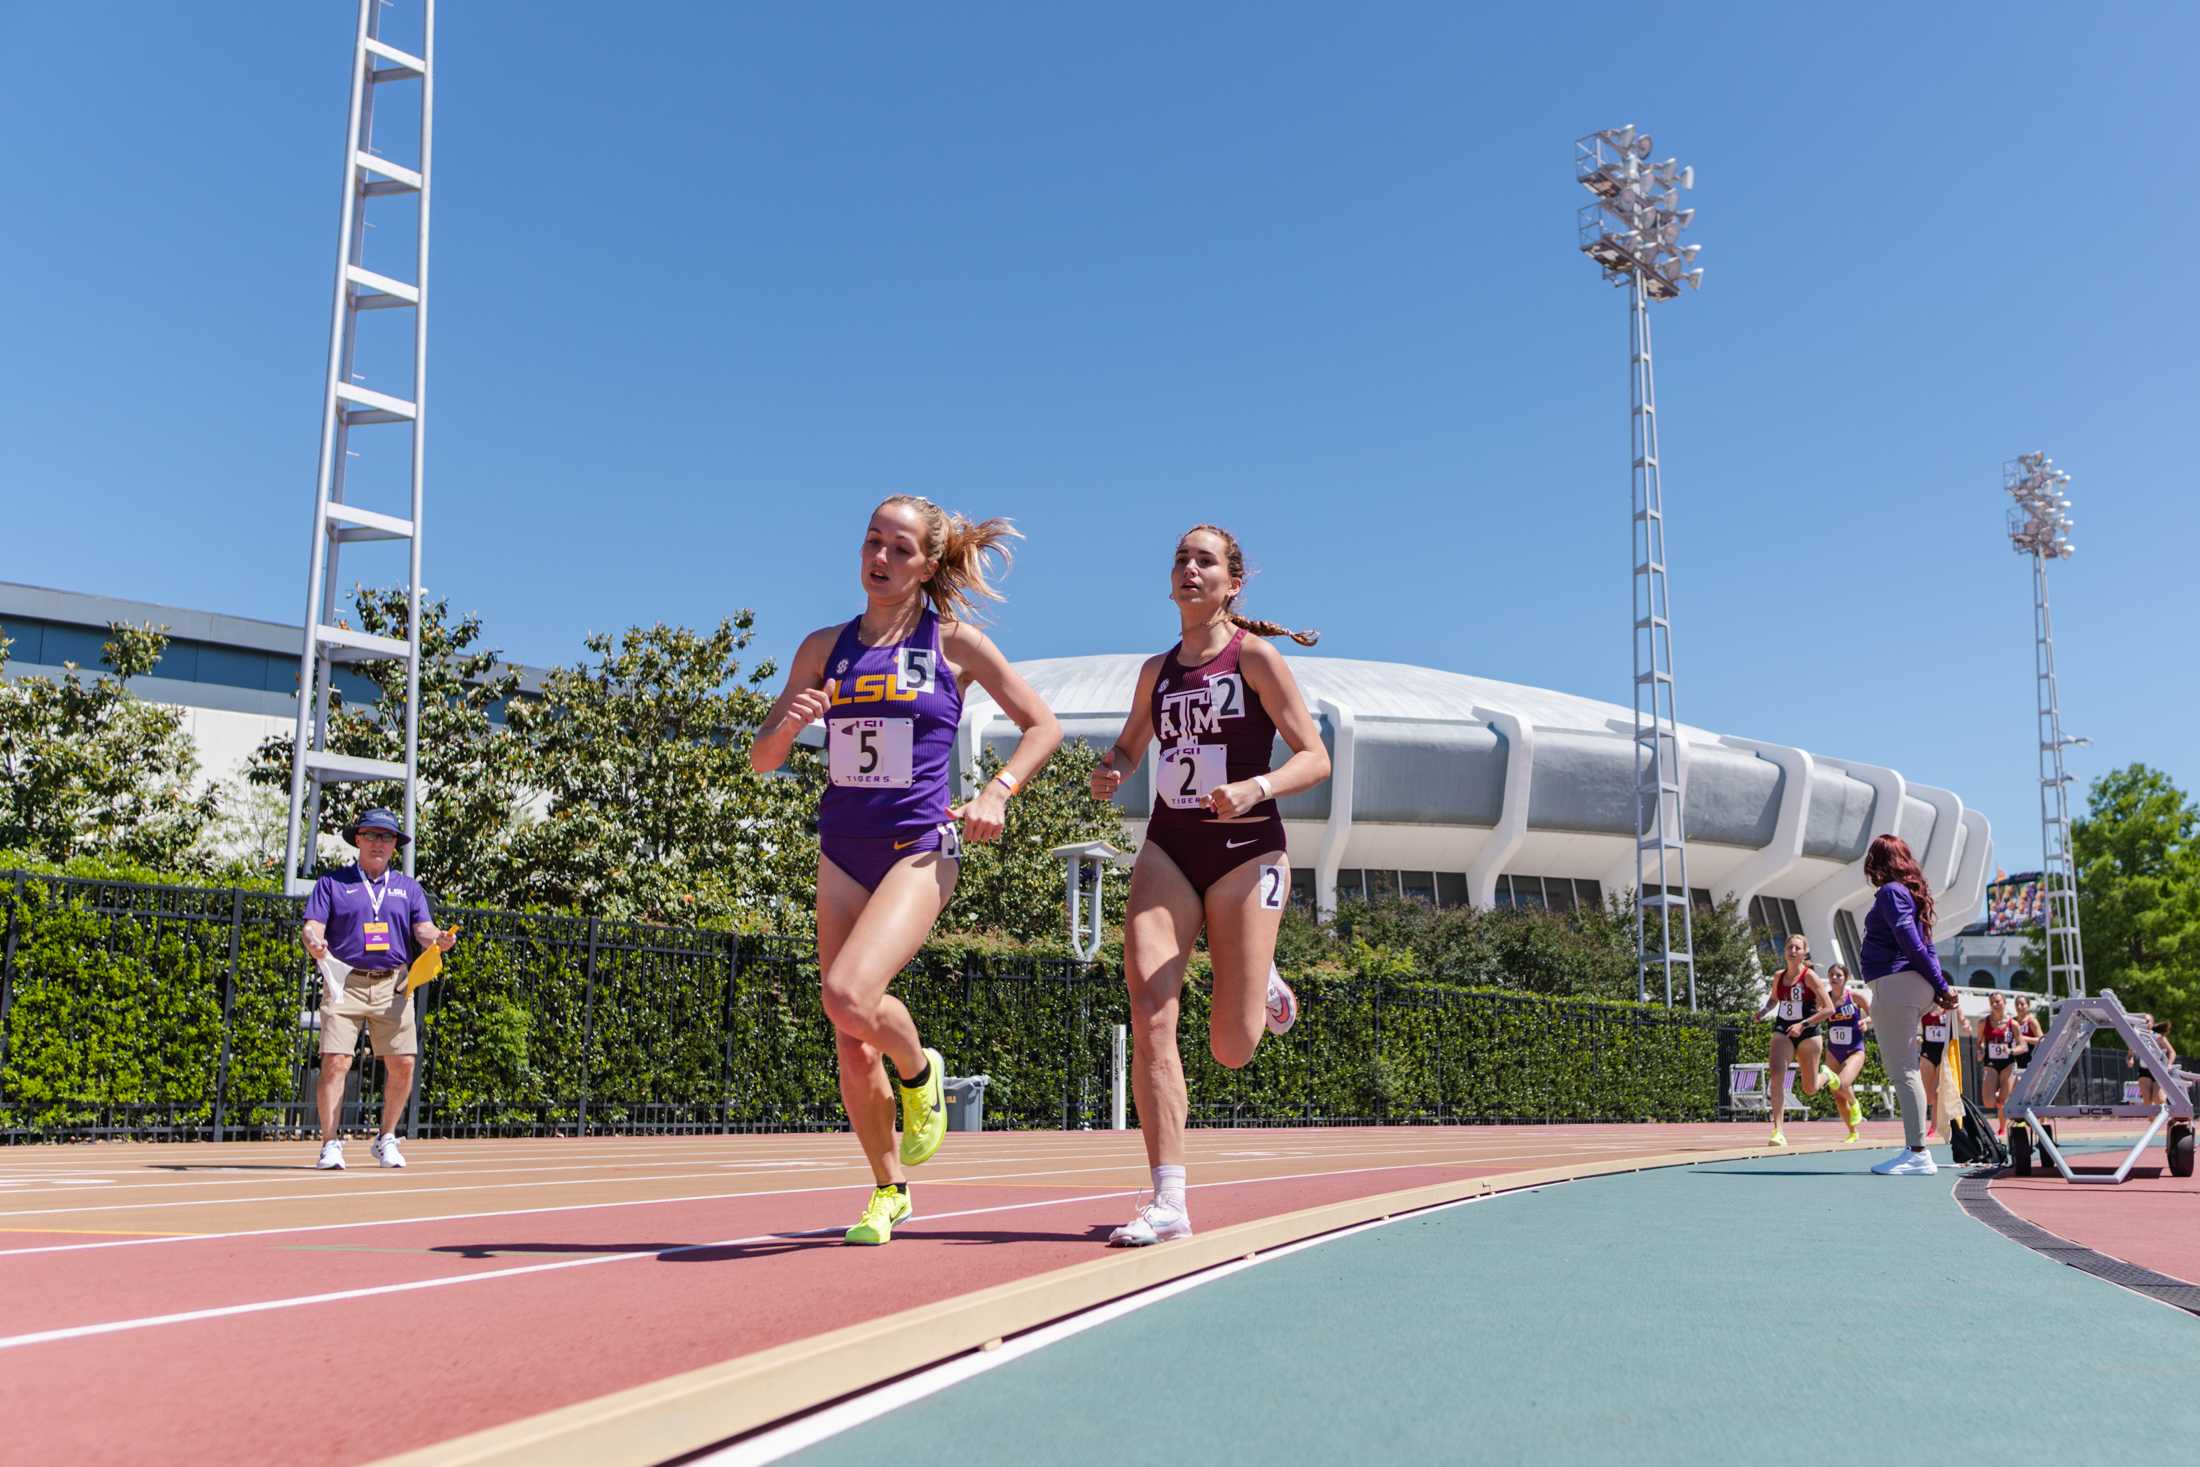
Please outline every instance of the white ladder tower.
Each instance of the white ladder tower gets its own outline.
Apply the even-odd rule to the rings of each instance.
[[[381,40],[388,0],[360,0],[344,152],[338,257],[312,527],[286,842],[284,885],[293,895],[309,890],[315,867],[320,808],[325,785],[345,780],[401,784],[404,828],[414,834],[417,807],[425,388],[435,0],[418,0],[420,51],[414,55]],[[401,660],[407,668],[402,762],[344,756],[327,748],[334,667],[373,660]],[[405,541],[409,547],[408,612],[403,639],[373,635],[338,624],[339,559],[344,545],[374,541]],[[409,512],[392,514],[348,503],[346,479],[352,429],[371,427],[386,436],[410,430]],[[360,321],[368,311],[411,311],[412,365],[408,396],[362,387],[357,372]],[[379,199],[413,199],[418,219],[409,281],[373,271],[365,265],[369,206]],[[418,156],[409,165],[382,157],[373,147],[375,109],[387,87],[417,88]],[[411,871],[413,847],[406,847],[403,864]]]

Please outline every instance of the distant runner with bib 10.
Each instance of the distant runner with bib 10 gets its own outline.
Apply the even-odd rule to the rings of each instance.
[[[1229,531],[1200,524],[1178,541],[1169,582],[1183,628],[1177,646],[1143,664],[1126,726],[1091,777],[1094,798],[1111,799],[1154,739],[1160,743],[1147,836],[1134,868],[1125,920],[1125,967],[1135,1029],[1133,1087],[1153,1184],[1153,1199],[1109,1238],[1114,1246],[1141,1246],[1190,1235],[1183,1158],[1188,1096],[1176,1035],[1185,967],[1204,928],[1212,969],[1210,1048],[1218,1063],[1236,1069],[1251,1060],[1264,1028],[1280,1034],[1296,1016],[1296,998],[1273,970],[1275,941],[1291,886],[1284,827],[1275,800],[1316,787],[1330,776],[1329,759],[1287,661],[1263,639],[1283,635],[1310,647],[1318,636],[1239,616],[1234,609],[1246,579],[1242,550]],[[1274,741],[1279,734],[1293,753],[1271,772]]]
[[[904,1169],[931,1159],[946,1127],[942,1055],[924,1045],[908,1009],[887,987],[922,945],[956,889],[963,839],[981,843],[1000,837],[1008,797],[1046,763],[1062,737],[1052,712],[970,618],[979,598],[1003,599],[987,582],[987,555],[1007,556],[1004,541],[1016,533],[1006,520],[969,521],[917,496],[896,494],[879,505],[869,520],[859,558],[859,577],[869,605],[857,619],[806,636],[751,752],[752,766],[766,774],[782,765],[802,728],[825,720],[829,784],[820,802],[816,916],[823,1010],[834,1025],[843,1101],[877,1184],[861,1219],[845,1236],[849,1244],[886,1244],[894,1225],[914,1216]],[[966,685],[980,684],[1023,732],[1005,767],[964,806],[950,808],[954,749]],[[891,1059],[899,1084],[889,1084],[880,1056]],[[895,1141],[896,1089],[900,1096],[901,1137]]]

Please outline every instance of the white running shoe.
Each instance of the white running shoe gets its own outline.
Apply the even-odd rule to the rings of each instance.
[[[383,1134],[377,1136],[372,1148],[373,1154],[383,1168],[404,1169],[407,1164],[394,1134]]]
[[[1151,1246],[1156,1243],[1191,1236],[1193,1231],[1187,1211],[1152,1200],[1143,1205],[1131,1221],[1115,1229],[1108,1238],[1110,1246],[1133,1247]]]
[[[329,1170],[346,1170],[343,1141],[339,1139],[325,1142],[315,1165],[316,1169]]]
[[[1279,1036],[1289,1031],[1298,1017],[1298,1002],[1294,993],[1272,965],[1267,980],[1266,1003],[1266,1029],[1269,1034]]]
[[[1938,1167],[1927,1151],[1910,1151],[1906,1149],[1873,1166],[1872,1171],[1876,1174],[1894,1176],[1929,1176],[1937,1173]]]

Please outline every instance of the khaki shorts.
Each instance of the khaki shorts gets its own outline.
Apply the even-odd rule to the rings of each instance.
[[[400,971],[377,977],[356,971],[348,975],[341,998],[332,1003],[325,999],[320,1012],[320,1053],[350,1055],[356,1048],[362,1022],[371,1034],[374,1052],[380,1057],[417,1055],[419,1046],[411,996],[404,991],[405,973]]]

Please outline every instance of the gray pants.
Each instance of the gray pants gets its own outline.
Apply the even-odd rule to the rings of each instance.
[[[1872,982],[1872,1028],[1879,1041],[1884,1069],[1896,1091],[1907,1144],[1912,1150],[1922,1150],[1929,1116],[1928,1101],[1920,1073],[1921,1027],[1924,1013],[1934,1005],[1935,993],[1927,978],[1913,970],[1903,970]]]

